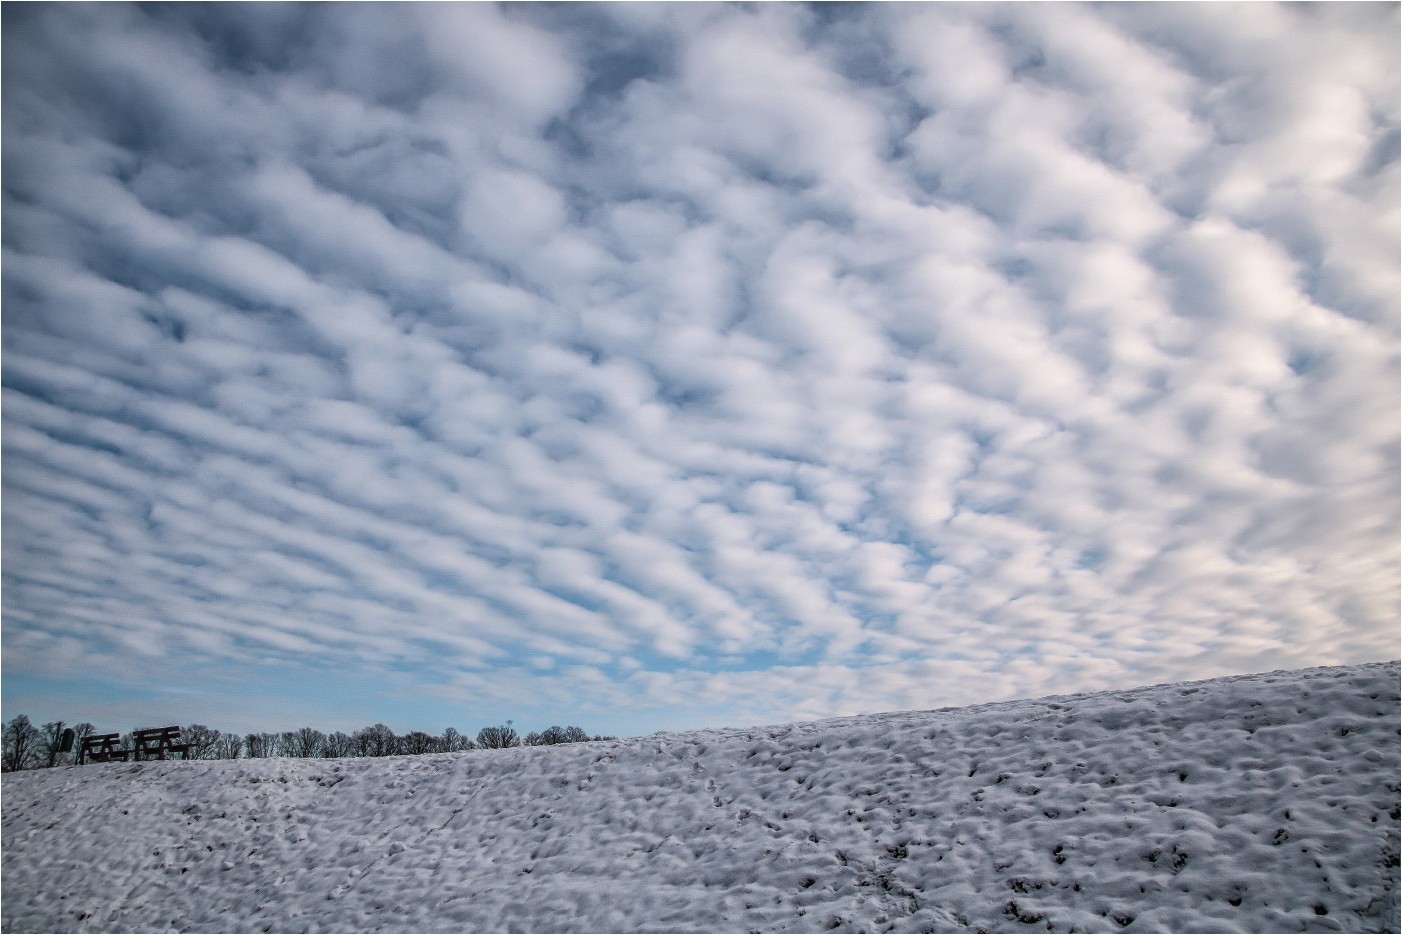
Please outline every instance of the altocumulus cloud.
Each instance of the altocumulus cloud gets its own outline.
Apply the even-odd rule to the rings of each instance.
[[[922,707],[1395,656],[1398,632],[1398,11],[1394,5],[333,5],[8,5],[4,12],[4,675],[8,710],[121,723],[170,714],[239,729],[483,723],[498,716],[583,723],[614,732]]]

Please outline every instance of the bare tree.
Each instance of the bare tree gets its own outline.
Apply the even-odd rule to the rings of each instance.
[[[287,755],[304,758],[310,758],[319,756],[326,739],[325,735],[320,731],[310,727],[304,727],[290,734]]]
[[[378,723],[372,726],[363,728],[352,735],[352,743],[357,755],[375,757],[394,755],[399,752],[399,739],[390,728],[382,723]]]
[[[552,726],[541,732],[531,732],[525,737],[523,742],[527,745],[548,745],[584,742],[590,739],[589,735],[581,728],[574,726],[564,727]]]
[[[218,757],[220,742],[220,732],[201,724],[192,724],[181,729],[181,742],[190,744],[190,759],[213,759]]]
[[[26,715],[20,714],[7,723],[3,729],[3,754],[0,754],[0,768],[7,772],[30,768],[34,765],[43,741],[43,736],[38,728],[34,727]]]
[[[463,735],[456,729],[452,727],[447,727],[440,737],[439,750],[443,752],[455,752],[472,749],[476,746],[471,739]]]
[[[374,740],[371,747],[371,756],[391,756],[400,753],[400,738],[388,726],[378,722],[369,729],[373,732]]]
[[[415,755],[476,749],[571,743],[614,738],[590,736],[581,728],[553,726],[521,737],[508,719],[504,724],[481,729],[475,741],[450,726],[438,736],[415,730],[401,736],[381,722],[349,734],[338,731],[328,735],[311,727],[279,733],[262,732],[243,735],[222,732],[198,723],[182,729],[182,739],[191,745],[191,759],[214,759],[261,758],[277,756],[302,757],[387,756],[402,753]],[[65,723],[60,721],[47,723],[39,730],[22,714],[4,726],[4,751],[0,766],[6,771],[58,765],[66,761],[61,746]],[[75,747],[96,731],[92,723],[84,722],[74,726]],[[120,744],[130,749],[133,734],[123,734]]]
[[[412,731],[400,737],[400,752],[411,755],[419,755],[437,752],[440,746],[440,739],[421,731]]]
[[[294,756],[293,750],[295,749],[295,732],[289,731],[274,734],[274,756],[283,757],[289,757]]]
[[[74,751],[73,755],[75,763],[79,751],[81,750],[83,741],[96,732],[95,725],[89,722],[81,722],[73,726],[74,734]]]
[[[244,743],[244,738],[237,734],[231,733],[223,733],[219,735],[216,747],[216,756],[220,759],[238,759],[243,751]]]
[[[56,767],[66,757],[62,749],[62,741],[65,725],[63,721],[47,722],[42,729],[42,740],[39,751],[39,757],[44,767],[49,768]]]
[[[504,725],[483,728],[479,733],[477,739],[478,746],[487,749],[499,749],[519,746],[521,742],[519,735],[512,726],[512,721],[508,720]]]
[[[352,737],[341,731],[337,731],[325,736],[322,748],[322,756],[330,758],[348,757],[355,755],[355,745]]]
[[[358,757],[365,757],[370,755],[369,751],[372,743],[372,737],[369,728],[363,728],[354,732],[350,735],[351,741],[351,755]]]
[[[276,755],[277,735],[266,732],[259,733],[249,733],[245,738],[246,755],[250,758],[266,758]]]

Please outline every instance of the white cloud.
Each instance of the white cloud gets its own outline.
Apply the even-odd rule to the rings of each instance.
[[[108,692],[136,692],[152,665],[193,689],[228,692],[209,667],[239,669],[249,684],[296,686],[329,712],[346,684],[378,685],[383,704],[439,722],[450,709],[562,721],[578,708],[611,731],[928,706],[1395,655],[1398,590],[1397,62],[1394,9],[1201,6],[1052,7],[517,7],[465,5],[392,16],[377,7],[314,7],[283,13],[207,9],[35,7],[7,21],[5,149],[5,706],[20,709],[69,666],[112,673]],[[102,660],[144,659],[129,675]]]
[[[539,123],[567,109],[579,92],[581,79],[569,59],[564,44],[548,34],[512,20],[509,10],[484,5],[429,5],[412,10],[422,38],[439,67],[464,83],[450,88],[472,103],[483,101],[500,110],[496,116]]]

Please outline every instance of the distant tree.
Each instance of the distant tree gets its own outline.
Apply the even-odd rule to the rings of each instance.
[[[285,731],[274,734],[273,755],[279,757],[291,757],[295,756],[294,750],[296,744],[294,731]]]
[[[438,752],[441,742],[439,738],[422,731],[412,731],[400,737],[400,752],[409,755],[419,755]]]
[[[375,757],[395,755],[399,752],[399,739],[390,728],[382,723],[378,723],[369,727],[363,728],[352,735],[353,745],[357,755]]]
[[[541,732],[530,732],[523,741],[527,745],[550,745],[585,742],[591,738],[583,729],[576,726],[563,727],[557,726],[552,726]]]
[[[26,715],[21,714],[6,723],[3,729],[3,752],[0,756],[0,769],[10,772],[28,768],[34,765],[43,741],[43,736],[39,729],[34,726]]]
[[[463,735],[456,729],[452,727],[447,727],[439,738],[439,752],[455,752],[472,749],[476,746],[471,739]]]
[[[290,752],[286,755],[303,758],[310,758],[319,756],[326,739],[325,735],[320,731],[310,727],[305,727],[291,733]]]
[[[585,742],[591,740],[590,735],[580,727],[574,726],[563,727],[559,726],[552,726],[542,731],[529,733],[523,740],[524,745],[552,745]]]
[[[337,731],[325,736],[321,753],[322,757],[334,758],[349,757],[355,755],[355,748],[353,738],[344,732]]]
[[[521,745],[521,740],[517,732],[512,725],[512,721],[508,720],[504,725],[482,728],[477,737],[477,746],[486,749],[496,749],[514,747]]]
[[[245,740],[240,735],[233,733],[221,733],[218,737],[216,748],[216,758],[232,760],[238,759],[243,751]]]
[[[76,762],[77,752],[81,750],[81,746],[84,739],[96,732],[95,725],[89,722],[81,722],[73,726],[74,734],[74,757]]]
[[[276,755],[276,749],[278,741],[277,735],[265,732],[247,734],[244,739],[247,758],[268,758]]]
[[[182,728],[181,733],[181,742],[190,744],[190,759],[213,759],[218,757],[220,741],[220,732],[201,724],[192,724]]]
[[[375,733],[377,743],[372,748],[373,756],[391,756],[399,754],[401,739],[392,729],[381,723],[377,723],[371,728]]]
[[[65,761],[66,755],[61,749],[65,723],[61,721],[47,722],[41,730],[42,738],[39,751],[40,765],[47,768],[53,768]]]
[[[370,750],[373,743],[372,731],[367,727],[358,730],[351,734],[352,756],[365,757],[370,756]]]

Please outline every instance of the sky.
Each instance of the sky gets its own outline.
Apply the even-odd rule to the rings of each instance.
[[[194,721],[225,730],[351,729],[381,720],[398,730],[570,724],[618,735],[968,704],[1399,656],[1399,13],[1396,4],[578,4],[227,4],[5,4],[3,11],[3,714],[93,722],[105,730]]]

